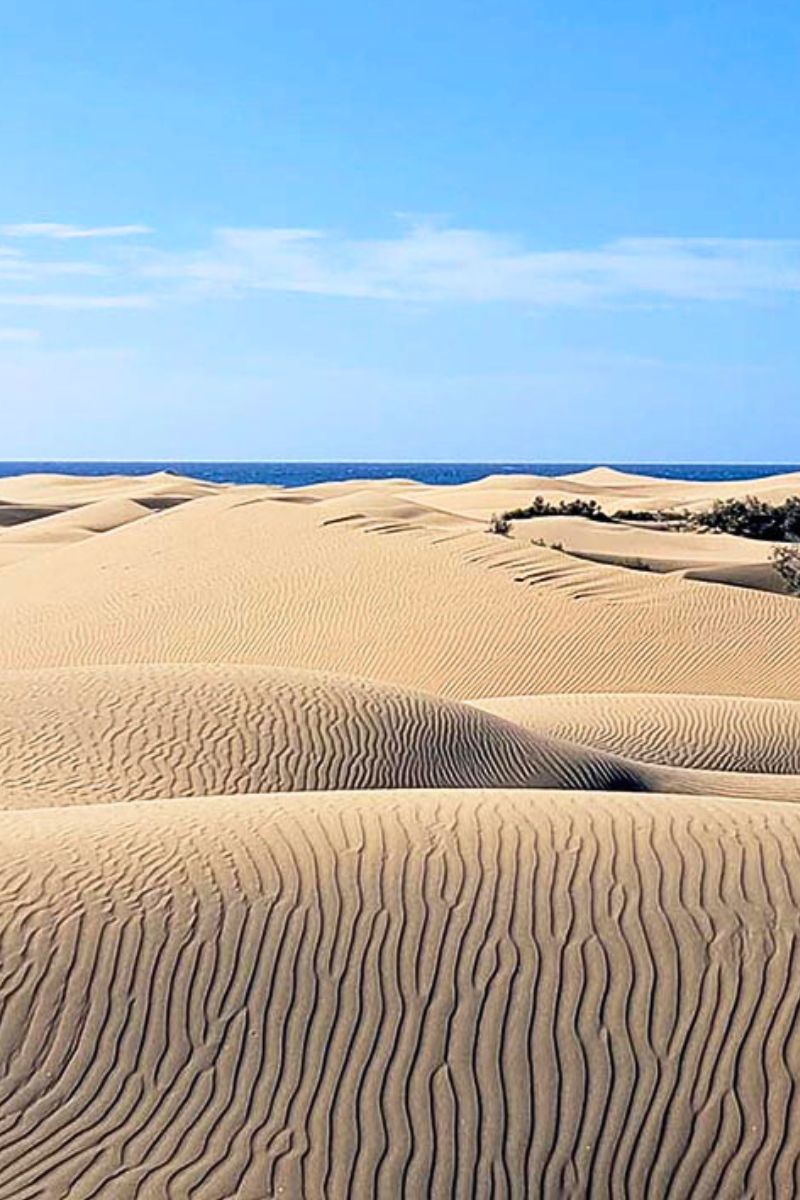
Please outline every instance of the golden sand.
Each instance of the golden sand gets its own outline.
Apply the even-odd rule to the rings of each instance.
[[[362,1197],[786,1197],[800,1194],[800,805],[800,600],[782,593],[762,542],[554,517],[516,522],[507,538],[486,532],[488,517],[532,500],[594,497],[607,509],[703,508],[716,497],[756,494],[775,503],[800,492],[800,475],[721,485],[647,479],[602,468],[559,479],[502,476],[439,489],[400,479],[302,488],[217,487],[169,475],[83,479],[34,475],[0,483],[0,1200],[358,1200]]]

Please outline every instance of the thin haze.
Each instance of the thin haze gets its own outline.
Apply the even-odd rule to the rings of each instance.
[[[69,4],[34,1],[4,11],[0,82],[4,134],[0,220],[0,370],[5,458],[606,460],[611,461],[796,461],[800,455],[800,161],[796,119],[800,98],[800,10],[795,3],[512,2],[381,5],[192,0]]]

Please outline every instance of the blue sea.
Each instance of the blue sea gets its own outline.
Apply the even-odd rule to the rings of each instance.
[[[498,462],[465,463],[445,462],[236,462],[46,461],[0,462],[0,478],[34,472],[54,472],[79,475],[142,474],[165,470],[213,482],[302,486],[325,481],[356,479],[409,478],[428,484],[456,484],[476,480],[490,474],[514,474],[527,473],[550,476],[572,473],[600,465],[611,466],[629,473],[699,481],[735,481],[800,470],[798,464],[696,464],[664,463]]]

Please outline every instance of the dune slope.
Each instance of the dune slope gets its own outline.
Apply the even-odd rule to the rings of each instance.
[[[602,753],[555,741],[471,707],[410,690],[324,674],[227,664],[223,666],[175,665],[32,670],[0,673],[0,808],[113,802],[211,794],[382,787],[540,787],[642,789],[637,767]]]
[[[781,1196],[793,1194],[800,1052],[798,944],[800,811],[772,805],[533,793],[420,791],[163,802],[0,814],[0,883],[7,913],[0,984],[0,1198],[18,1200],[69,1195],[71,1200],[200,1196],[205,1200],[275,1196],[562,1196],[566,1195]]]
[[[288,503],[250,487],[196,500],[165,513],[0,571],[0,667],[163,662],[246,662],[332,671],[375,678],[458,698],[551,691],[667,691],[800,697],[800,607],[793,598],[580,562],[564,554],[491,535],[454,517],[443,527],[440,509],[429,529],[422,506],[414,519],[401,520],[397,508],[388,516],[366,514],[363,498],[349,511],[337,495],[334,519],[324,502]]]
[[[487,531],[486,516],[536,495],[599,498],[605,507],[701,506],[734,488],[643,478],[604,468],[551,480],[503,475],[448,489],[401,480],[332,482],[299,489],[209,486],[170,475],[0,479],[0,1194],[0,1200],[463,1200],[586,1197],[754,1198],[799,1196],[800,1002],[800,600],[728,584],[769,580],[768,550],[729,539],[611,526],[554,517],[548,539],[567,529],[576,554]],[[800,477],[788,475],[741,485],[769,499],[800,492]],[[660,572],[626,569],[622,558],[644,550]]]
[[[732,772],[800,774],[800,704],[795,701],[762,699],[748,697],[652,694],[575,693],[496,697],[472,701],[477,707],[542,734],[571,741],[649,763]]]

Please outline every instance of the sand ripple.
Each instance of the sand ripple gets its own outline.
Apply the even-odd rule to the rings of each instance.
[[[5,910],[0,998],[0,1196],[94,1198],[325,1196],[786,1196],[794,1193],[800,1064],[800,893],[800,812],[779,806],[545,793],[417,791],[170,802],[1,814],[0,881]]]

